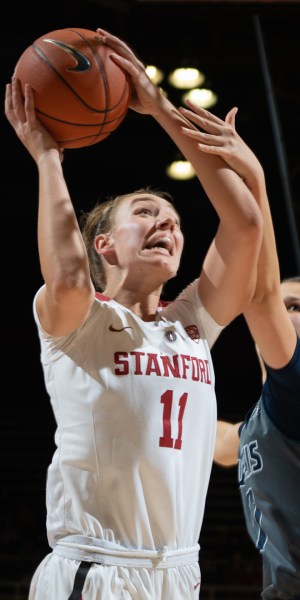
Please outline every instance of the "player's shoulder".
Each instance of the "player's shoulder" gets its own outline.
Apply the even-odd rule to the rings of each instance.
[[[300,381],[300,339],[297,335],[296,339],[296,343],[294,352],[291,358],[287,364],[281,368],[275,369],[271,367],[266,364],[267,380],[270,378],[280,380],[283,384],[286,380],[287,382]]]

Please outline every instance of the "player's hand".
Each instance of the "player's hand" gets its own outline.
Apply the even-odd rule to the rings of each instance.
[[[98,28],[97,31],[102,37],[104,43],[111,47],[114,52],[111,56],[112,60],[123,70],[126,72],[131,82],[132,91],[131,95],[130,108],[140,113],[154,115],[163,97],[157,86],[154,85],[148,76],[144,65],[126,43],[119,38],[102,29]]]
[[[63,160],[63,153],[52,136],[42,125],[36,116],[33,90],[29,84],[25,84],[25,96],[23,99],[20,82],[13,77],[12,83],[6,85],[5,104],[5,114],[8,120],[14,129],[18,137],[37,164],[43,154],[53,150],[58,153],[61,161]]]
[[[239,135],[235,128],[235,117],[238,109],[235,107],[231,109],[223,120],[213,114],[209,111],[195,105],[189,100],[186,101],[188,108],[180,107],[178,111],[196,125],[202,129],[202,131],[184,127],[183,130],[186,135],[195,139],[199,142],[199,149],[204,152],[221,156],[224,160],[245,182],[251,189],[254,180],[263,177],[263,170],[259,161],[255,155]]]

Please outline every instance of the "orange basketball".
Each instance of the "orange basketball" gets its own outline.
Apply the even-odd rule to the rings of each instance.
[[[54,137],[61,148],[77,148],[94,144],[100,142],[116,130],[126,116],[130,99],[130,83],[125,74],[113,61],[110,56],[113,50],[104,44],[100,35],[93,31],[79,28],[66,28],[48,33],[40,37],[29,46],[20,57],[15,68],[15,75],[20,80],[23,92],[25,83],[30,83],[34,91],[36,111],[38,118]]]

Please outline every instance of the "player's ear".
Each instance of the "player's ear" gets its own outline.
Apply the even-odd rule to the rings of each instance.
[[[113,241],[109,234],[100,234],[95,238],[94,243],[94,247],[96,251],[99,255],[104,255],[106,256],[115,254],[114,253],[114,246]]]

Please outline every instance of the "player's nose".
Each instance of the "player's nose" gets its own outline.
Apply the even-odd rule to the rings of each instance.
[[[173,230],[173,229],[175,225],[175,218],[171,215],[159,215],[156,220],[156,227],[160,229],[169,229]]]

